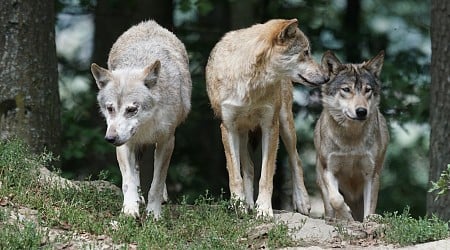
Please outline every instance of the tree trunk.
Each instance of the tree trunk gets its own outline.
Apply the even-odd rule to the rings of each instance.
[[[0,129],[1,140],[16,137],[25,140],[31,147],[34,152],[42,152],[45,148],[58,156],[60,152],[60,104],[58,88],[56,51],[55,46],[55,31],[54,24],[55,16],[54,1],[31,1],[2,0],[0,7]]]
[[[351,62],[357,62],[361,61],[361,47],[360,43],[361,39],[358,37],[361,34],[360,29],[360,24],[361,20],[360,16],[361,10],[361,5],[360,0],[347,0],[347,4],[343,22],[343,26],[346,32],[345,33],[344,41],[345,41],[344,47],[346,56],[346,61]]]
[[[450,33],[447,31],[450,26],[450,1],[446,0],[433,0],[431,6],[431,37],[432,47],[431,70],[431,86],[430,93],[431,97],[430,110],[430,123],[431,127],[430,148],[430,170],[429,174],[430,180],[436,182],[443,170],[447,168],[447,164],[450,164],[450,144],[449,140],[450,102],[450,65],[449,61],[450,55]],[[429,193],[427,199],[427,211],[429,214],[433,213],[446,220],[450,220],[450,192],[435,201],[435,193]]]

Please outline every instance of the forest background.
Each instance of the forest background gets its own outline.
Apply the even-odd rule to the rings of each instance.
[[[377,212],[401,211],[408,205],[413,216],[423,216],[426,211],[426,199],[428,186],[430,129],[429,120],[429,102],[431,50],[430,33],[430,1],[416,0],[340,0],[334,1],[318,0],[246,0],[242,1],[230,0],[121,1],[117,0],[57,0],[56,37],[59,77],[59,87],[62,105],[62,134],[61,161],[62,175],[73,179],[98,178],[107,179],[120,186],[120,173],[117,165],[113,146],[104,141],[105,123],[98,110],[96,99],[97,88],[88,69],[93,61],[105,67],[109,50],[116,38],[132,25],[144,20],[153,19],[176,34],[185,44],[189,55],[193,83],[192,110],[187,120],[178,129],[176,135],[176,145],[169,170],[167,182],[170,197],[175,200],[183,196],[194,199],[206,191],[215,196],[228,192],[228,182],[218,120],[214,118],[205,90],[204,69],[211,49],[224,33],[231,30],[245,27],[274,18],[297,18],[301,30],[309,37],[314,57],[318,62],[325,50],[333,50],[343,62],[359,62],[370,59],[381,50],[385,50],[386,56],[381,76],[383,89],[380,109],[388,121],[391,138],[381,182],[381,187]],[[315,180],[315,152],[313,144],[313,129],[321,110],[318,90],[296,85],[294,95],[294,112],[298,138],[298,148],[304,167],[306,185],[310,195],[319,195]],[[273,201],[275,208],[290,209],[290,173],[285,151],[280,143]]]

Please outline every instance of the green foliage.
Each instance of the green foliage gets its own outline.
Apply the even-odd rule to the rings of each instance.
[[[268,245],[269,249],[271,249],[283,247],[289,247],[296,246],[296,243],[289,234],[289,229],[287,225],[282,223],[280,223],[275,225],[275,227],[271,229],[268,233]]]
[[[436,200],[447,193],[450,188],[450,164],[448,164],[447,167],[447,169],[442,172],[437,182],[430,181],[432,186],[428,191],[429,192],[437,192],[436,195],[435,200]]]
[[[1,226],[0,235],[0,249],[4,250],[15,249],[39,249],[41,246],[41,241],[45,234],[42,230],[37,228],[35,224],[31,222],[18,222],[15,224],[11,224],[0,220],[0,228]]]
[[[387,242],[397,244],[403,246],[421,243],[443,239],[449,236],[448,222],[443,221],[434,215],[430,217],[419,217],[418,219],[412,218],[409,212],[409,207],[404,209],[402,214],[398,215],[397,212],[391,213],[385,213],[379,222],[384,224],[382,235],[383,233],[384,235],[383,239]]]

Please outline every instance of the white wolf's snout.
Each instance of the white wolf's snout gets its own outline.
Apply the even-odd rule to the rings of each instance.
[[[134,126],[126,126],[118,127],[114,124],[112,124],[108,126],[104,139],[108,142],[114,145],[115,146],[120,146],[124,144],[133,137],[136,132],[136,127]]]

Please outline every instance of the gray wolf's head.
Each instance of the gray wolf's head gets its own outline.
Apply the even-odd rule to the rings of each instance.
[[[154,63],[143,69],[123,69],[110,71],[99,66],[95,63],[91,65],[91,71],[99,90],[97,98],[101,111],[106,120],[107,128],[105,139],[116,146],[122,145],[132,138],[139,130],[139,126],[152,116],[154,110],[153,106],[154,98],[151,91],[158,79],[160,68],[160,61],[156,60]]]
[[[310,43],[305,35],[298,27],[298,23],[297,19],[285,20],[277,19],[266,22],[266,24],[269,28],[267,35],[264,39],[270,42],[269,48],[258,48],[263,50],[260,54],[260,58],[264,60],[264,56],[268,56],[271,58],[266,60],[273,64],[274,68],[279,72],[288,77],[294,82],[303,84],[309,86],[317,86],[324,83],[328,80],[327,75],[324,74],[319,64],[315,62],[311,55]]]
[[[322,102],[324,106],[330,113],[335,120],[340,124],[350,121],[364,121],[374,113],[378,107],[380,99],[381,83],[379,78],[384,60],[384,51],[382,51],[376,56],[367,62],[359,64],[342,64],[332,52],[328,51],[323,55],[322,62],[322,67],[330,79],[326,84],[322,85]]]

